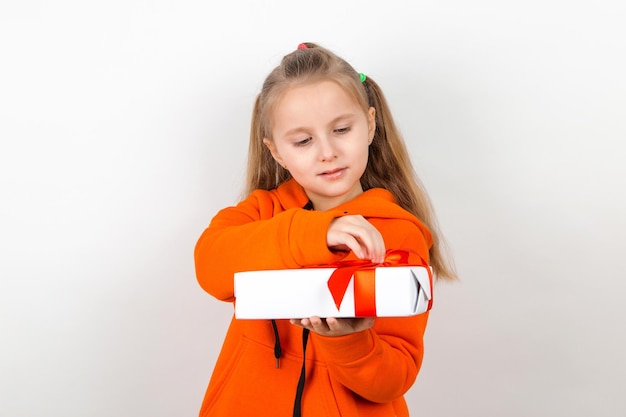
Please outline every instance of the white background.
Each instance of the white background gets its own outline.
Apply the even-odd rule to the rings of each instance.
[[[196,416],[232,311],[202,291],[195,281],[193,254],[194,243],[218,209],[237,202],[242,188],[252,102],[269,70],[301,41],[314,41],[331,48],[381,84],[411,151],[415,167],[430,192],[459,268],[460,283],[438,285],[426,339],[425,361],[420,376],[407,397],[414,416],[626,416],[626,269],[624,258],[626,235],[626,150],[626,7],[623,1],[376,1],[120,1],[58,1],[4,1],[0,10],[0,416],[122,416]]]

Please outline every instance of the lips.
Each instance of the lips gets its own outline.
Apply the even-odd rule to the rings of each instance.
[[[331,179],[335,179],[341,177],[345,171],[346,168],[335,168],[337,169],[328,170],[322,172],[318,175],[324,178]]]
[[[336,168],[336,169],[324,171],[320,174],[322,175],[333,174],[337,172],[342,170],[344,168]]]

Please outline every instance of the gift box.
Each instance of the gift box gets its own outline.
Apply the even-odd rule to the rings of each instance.
[[[356,317],[376,317],[409,316],[420,314],[430,309],[432,301],[432,272],[430,267],[409,265],[397,266],[348,264],[339,267],[252,271],[236,273],[234,278],[235,314],[236,319],[278,319],[303,318],[312,316],[345,318]]]

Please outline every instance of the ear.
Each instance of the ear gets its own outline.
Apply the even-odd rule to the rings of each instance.
[[[368,111],[368,127],[369,141],[370,145],[373,140],[375,132],[376,126],[375,112],[375,108],[374,107],[370,107]]]
[[[278,164],[284,167],[285,166],[282,159],[279,154],[274,143],[270,140],[268,138],[264,138],[263,141],[264,145],[268,148],[273,158],[275,159]]]

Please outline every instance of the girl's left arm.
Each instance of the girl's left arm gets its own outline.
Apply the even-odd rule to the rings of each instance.
[[[373,402],[389,402],[405,394],[413,384],[420,369],[423,357],[423,337],[429,313],[427,312],[416,316],[391,318],[377,318],[373,328],[360,332],[338,337],[328,337],[315,334],[312,339],[316,349],[324,358],[332,378],[363,398]]]
[[[363,331],[336,337],[313,334],[312,340],[320,354],[324,358],[332,378],[365,399],[375,402],[389,402],[405,394],[414,383],[422,363],[423,355],[423,338],[428,318],[428,312],[416,316],[376,318],[373,327]],[[387,249],[402,249],[409,252],[409,264],[422,265],[422,259],[428,262],[428,247],[427,240],[420,229],[403,221],[377,221],[372,218],[371,222],[383,233]]]

